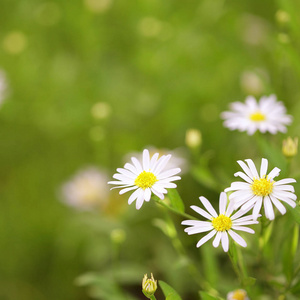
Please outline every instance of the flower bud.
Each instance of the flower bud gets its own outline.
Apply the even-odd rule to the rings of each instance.
[[[150,299],[151,296],[154,295],[154,294],[157,289],[157,282],[158,281],[154,280],[153,274],[151,272],[151,278],[148,279],[147,274],[145,274],[142,283],[142,290],[145,296]]]
[[[186,132],[185,141],[187,146],[191,148],[196,148],[201,146],[202,140],[202,136],[200,131],[196,129],[188,129]]]
[[[290,137],[289,137],[285,140],[283,140],[283,144],[282,149],[283,154],[288,158],[294,157],[297,154],[298,150],[298,139],[297,137],[293,139]]]

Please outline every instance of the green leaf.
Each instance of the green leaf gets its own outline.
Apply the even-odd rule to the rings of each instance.
[[[171,202],[171,206],[176,209],[176,210],[180,212],[184,212],[185,210],[184,204],[177,190],[175,189],[168,189],[168,198],[169,198]]]
[[[166,300],[182,300],[182,299],[178,294],[173,288],[163,281],[159,280],[159,284],[166,298]]]
[[[199,292],[202,300],[218,300],[222,299],[222,298],[214,296],[211,295],[205,292],[201,291]]]
[[[254,285],[256,281],[256,278],[251,277],[247,277],[243,279],[243,285],[248,287]]]

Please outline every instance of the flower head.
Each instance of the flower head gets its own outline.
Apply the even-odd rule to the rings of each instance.
[[[238,289],[228,293],[227,296],[227,300],[249,300],[248,295],[247,297],[247,292],[245,290],[241,289]]]
[[[253,96],[247,96],[245,103],[237,102],[231,103],[230,107],[233,111],[227,111],[222,113],[221,116],[224,120],[224,126],[229,128],[231,130],[247,131],[248,135],[251,135],[258,130],[263,133],[268,132],[275,135],[278,131],[281,132],[286,132],[286,125],[289,125],[292,121],[292,117],[286,114],[286,109],[282,102],[278,102],[275,95],[271,95],[268,97],[264,96],[257,102]]]
[[[80,210],[89,210],[102,205],[106,203],[108,199],[109,190],[107,186],[107,176],[104,172],[97,169],[93,167],[86,169],[79,172],[70,180],[62,186],[62,201],[69,205],[74,207]]]
[[[272,221],[275,217],[273,203],[282,215],[286,213],[286,209],[280,201],[282,201],[295,208],[296,204],[295,201],[297,197],[294,193],[294,188],[287,183],[290,183],[296,182],[296,179],[288,178],[277,181],[273,180],[280,174],[280,168],[275,167],[267,176],[268,160],[264,158],[262,160],[259,174],[252,160],[247,158],[245,163],[242,161],[238,161],[239,166],[240,165],[244,172],[238,172],[233,175],[243,178],[246,182],[233,182],[229,188],[225,189],[225,192],[234,191],[228,198],[235,203],[235,207],[241,207],[242,210],[248,210],[253,208],[253,218],[256,220],[263,203],[266,217]]]
[[[151,274],[151,278],[148,279],[148,278],[147,274],[144,275],[142,283],[142,290],[145,296],[149,298],[154,294],[157,289],[157,282],[154,278],[152,272]]]
[[[204,197],[199,198],[207,211],[204,210],[197,206],[191,206],[191,208],[202,216],[210,221],[186,220],[181,223],[183,225],[190,225],[184,230],[190,235],[209,231],[209,233],[202,237],[197,244],[198,248],[214,236],[213,246],[218,247],[221,242],[224,251],[227,252],[229,248],[229,241],[228,234],[240,245],[243,247],[247,246],[246,241],[238,234],[234,231],[243,231],[254,234],[254,230],[244,226],[247,225],[258,224],[258,222],[253,220],[252,215],[241,217],[248,212],[239,210],[232,215],[234,208],[234,203],[230,202],[227,207],[227,197],[225,192],[220,193],[219,206],[219,216],[208,200]]]
[[[136,200],[136,209],[140,209],[144,201],[150,201],[151,195],[153,193],[161,199],[165,199],[163,195],[167,193],[167,188],[177,188],[176,184],[171,182],[172,181],[182,179],[178,176],[173,176],[180,172],[181,168],[174,168],[165,170],[171,155],[164,155],[159,158],[159,154],[155,153],[150,160],[149,152],[146,148],[143,152],[142,164],[134,157],[131,158],[133,164],[127,163],[125,164],[124,168],[117,168],[118,173],[114,174],[113,177],[119,181],[110,181],[109,184],[118,185],[114,188],[121,188],[119,193],[122,194],[132,190],[134,191],[129,198],[128,203],[130,204]]]

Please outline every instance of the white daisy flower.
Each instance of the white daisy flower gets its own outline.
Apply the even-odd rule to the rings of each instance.
[[[80,171],[71,179],[62,186],[61,193],[62,202],[63,202],[77,209],[82,210],[89,210],[101,206],[105,205],[108,199],[109,193],[109,189],[107,185],[108,176],[102,171],[100,171],[94,167],[90,167],[90,168]]]
[[[125,164],[124,168],[117,168],[118,173],[114,174],[113,177],[119,181],[110,181],[109,184],[120,185],[114,188],[122,188],[119,193],[123,194],[131,190],[135,190],[128,199],[128,204],[130,204],[136,200],[136,209],[140,209],[144,201],[150,201],[151,195],[153,193],[161,199],[165,199],[163,195],[167,193],[167,188],[177,188],[176,184],[171,182],[172,181],[182,179],[178,176],[173,176],[180,172],[181,168],[174,168],[165,170],[166,165],[171,157],[171,155],[164,155],[159,158],[159,153],[155,153],[150,160],[149,152],[146,148],[143,152],[142,165],[137,158],[133,157],[131,159],[133,164],[127,163]]]
[[[213,247],[219,247],[220,240],[224,251],[227,252],[229,248],[229,242],[228,233],[233,239],[233,240],[243,247],[247,246],[246,241],[238,234],[234,231],[243,231],[254,234],[254,230],[244,226],[247,225],[258,224],[258,221],[254,221],[252,216],[242,216],[248,212],[246,211],[239,210],[232,215],[234,208],[234,203],[230,201],[227,208],[227,197],[225,192],[221,192],[219,202],[219,216],[208,200],[204,197],[199,198],[207,211],[204,210],[197,206],[191,206],[191,208],[202,216],[210,221],[186,220],[180,224],[191,226],[183,230],[190,235],[209,231],[209,233],[199,240],[196,246],[199,247],[215,236],[213,243]]]
[[[237,289],[237,290],[232,291],[227,294],[227,300],[250,300],[248,296],[247,297],[247,292],[245,290],[241,289]]]
[[[278,131],[281,132],[286,132],[286,125],[289,125],[292,121],[292,116],[286,114],[286,109],[282,102],[277,101],[275,95],[270,95],[269,97],[265,96],[260,98],[259,102],[252,96],[247,96],[245,103],[239,102],[234,102],[230,104],[231,111],[226,111],[221,114],[221,118],[225,119],[224,126],[232,130],[247,131],[248,135],[252,135],[258,130],[263,133],[268,132],[275,135]]]
[[[274,204],[281,214],[286,214],[286,209],[280,201],[284,202],[294,208],[296,206],[296,202],[297,197],[294,193],[294,187],[288,184],[296,182],[296,179],[288,178],[277,181],[273,180],[280,174],[280,168],[275,167],[267,176],[268,160],[262,157],[262,160],[259,174],[252,160],[250,159],[246,159],[247,164],[242,161],[237,161],[243,170],[245,172],[238,172],[233,175],[238,176],[247,182],[233,182],[229,188],[225,189],[225,192],[234,191],[229,197],[229,200],[234,201],[236,209],[241,206],[241,210],[248,210],[253,208],[253,217],[256,221],[263,203],[266,217],[272,221],[275,217],[274,211],[272,203]]]

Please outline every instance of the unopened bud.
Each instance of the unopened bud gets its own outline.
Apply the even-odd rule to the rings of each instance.
[[[287,12],[282,10],[278,10],[275,15],[276,21],[280,24],[285,24],[289,22],[290,20],[290,16]]]
[[[154,294],[157,289],[157,282],[154,278],[152,272],[151,274],[151,278],[148,279],[148,278],[147,274],[145,274],[142,282],[142,290],[145,296],[150,299],[150,297],[154,295]]]
[[[186,132],[185,141],[187,146],[191,148],[196,148],[201,146],[202,140],[202,135],[200,131],[196,129],[188,129]]]
[[[293,139],[290,137],[289,137],[285,140],[283,140],[283,144],[282,149],[283,154],[288,158],[294,157],[298,152],[298,139],[297,137]]]

